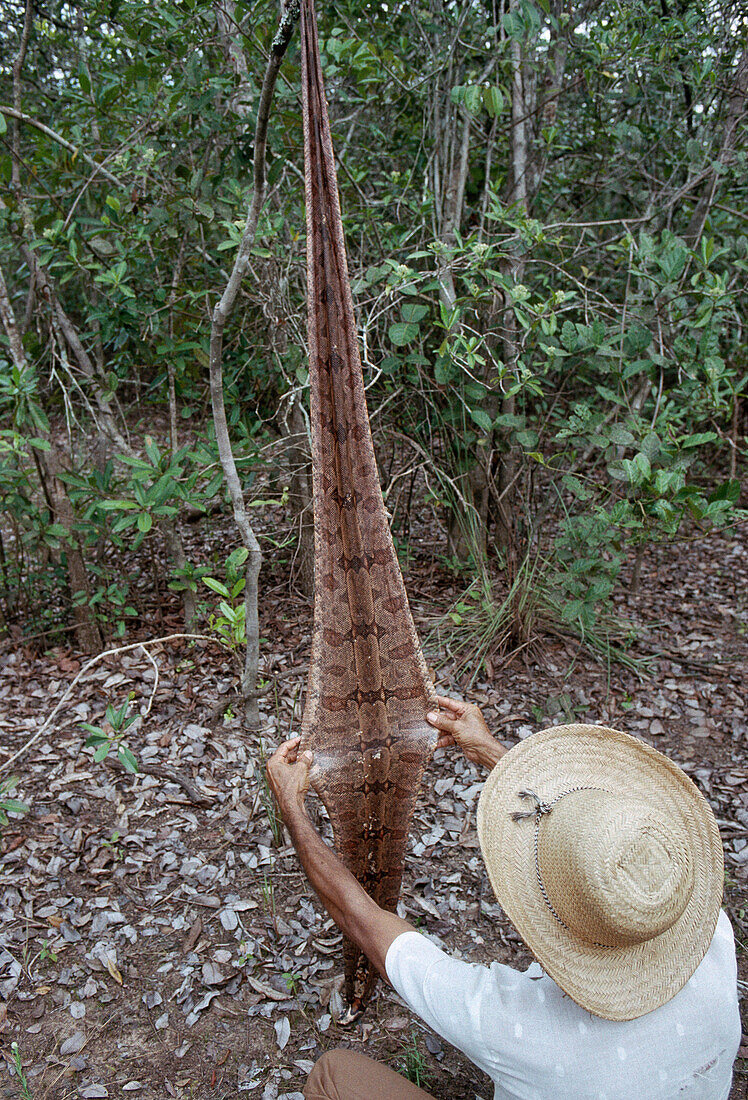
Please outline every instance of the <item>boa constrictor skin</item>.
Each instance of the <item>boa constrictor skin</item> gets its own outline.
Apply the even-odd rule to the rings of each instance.
[[[315,592],[312,652],[300,748],[314,751],[311,783],[330,815],[337,852],[379,905],[394,911],[398,900],[410,823],[424,768],[432,753],[438,734],[425,720],[426,710],[434,706],[434,695],[414,627],[382,497],[367,411],[340,211],[334,157],[320,63],[313,0],[301,0],[302,72],[307,226],[308,319],[315,551]],[[354,945],[346,940],[344,954],[348,1023],[362,1013],[376,982],[376,973]]]

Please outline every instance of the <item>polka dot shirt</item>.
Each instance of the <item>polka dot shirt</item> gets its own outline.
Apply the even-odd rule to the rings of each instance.
[[[523,973],[497,963],[487,968],[454,959],[418,932],[405,932],[392,943],[386,958],[387,975],[396,991],[431,1028],[459,1049],[494,1080],[494,1100],[708,1100],[728,1100],[734,1062],[742,1032],[738,1010],[734,938],[728,917],[722,912],[709,951],[691,979],[667,1004],[637,1019],[624,1022],[605,1021],[580,1008],[534,963]]]

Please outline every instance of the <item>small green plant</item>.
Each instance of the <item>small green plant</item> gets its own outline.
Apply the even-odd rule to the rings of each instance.
[[[137,719],[137,714],[127,714],[135,694],[131,693],[119,708],[115,708],[113,704],[108,704],[106,708],[103,727],[81,722],[80,726],[90,734],[84,745],[94,748],[93,760],[98,763],[106,759],[111,751],[115,751],[117,758],[124,768],[133,775],[138,773],[138,761],[134,754],[124,741],[124,735]]]
[[[8,813],[24,814],[28,812],[29,806],[23,802],[11,797],[11,792],[13,792],[19,783],[19,778],[15,776],[11,776],[4,780],[0,781],[0,828],[6,827],[9,823]]]
[[[295,995],[298,989],[299,979],[298,975],[288,972],[283,972],[282,977],[290,994]]]
[[[27,1079],[23,1070],[22,1057],[17,1042],[11,1042],[11,1052],[14,1068],[20,1083],[20,1100],[33,1100],[32,1094],[29,1090]]]
[[[406,1078],[420,1088],[424,1088],[431,1075],[428,1069],[425,1057],[418,1048],[416,1031],[412,1028],[410,1040],[405,1046],[404,1052],[400,1066],[400,1070]]]
[[[254,959],[253,949],[242,939],[239,945],[238,958],[238,966],[241,967],[245,966],[249,961]]]
[[[41,949],[39,953],[39,961],[45,961],[48,959],[55,963],[58,961],[58,957],[56,953],[48,940],[44,939],[41,944]]]
[[[239,547],[232,552],[225,561],[225,583],[213,577],[206,576],[202,578],[204,584],[221,597],[217,611],[210,615],[210,626],[231,649],[236,650],[246,645],[245,606],[243,596],[245,585],[245,577],[239,573],[248,556],[248,550],[244,547]]]
[[[124,851],[122,845],[118,843],[121,835],[119,831],[115,830],[112,834],[110,839],[102,841],[102,846],[110,851],[116,863],[121,862],[124,858]]]
[[[72,599],[73,606],[86,603],[95,610],[98,621],[110,628],[116,637],[121,638],[125,635],[128,620],[137,616],[137,610],[129,602],[129,585],[121,581],[107,583],[103,579],[89,599],[85,593],[79,593]],[[97,565],[91,565],[91,571],[102,576],[104,571]]]

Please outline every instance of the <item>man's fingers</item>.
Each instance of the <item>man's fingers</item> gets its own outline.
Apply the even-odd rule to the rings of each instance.
[[[297,735],[285,741],[279,746],[274,755],[282,759],[287,759],[292,751],[295,750],[298,745],[301,737]]]
[[[268,769],[280,765],[291,765],[295,763],[297,751],[300,740],[300,736],[297,735],[281,743],[267,762]]]
[[[438,729],[449,734],[454,734],[457,723],[452,719],[436,711],[431,711],[426,714],[427,721]]]
[[[460,701],[437,695],[436,700],[441,708],[451,712],[457,717],[461,717],[464,715],[467,705]]]

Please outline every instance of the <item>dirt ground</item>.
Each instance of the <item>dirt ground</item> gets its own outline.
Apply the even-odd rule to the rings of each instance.
[[[281,564],[267,565],[263,603],[263,729],[257,736],[243,733],[233,700],[237,670],[212,643],[176,641],[151,649],[152,661],[140,649],[108,658],[87,671],[40,738],[11,767],[30,813],[13,819],[2,835],[0,874],[0,1098],[47,1100],[102,1097],[298,1100],[307,1073],[320,1053],[340,1044],[361,1050],[413,1076],[442,1100],[492,1096],[488,1080],[416,1020],[391,991],[381,987],[361,1022],[350,1031],[340,1027],[342,965],[339,938],[309,889],[286,838],[273,839],[261,759],[300,722],[311,624],[310,607],[290,590]],[[482,705],[490,726],[509,744],[546,725],[573,719],[608,724],[644,738],[682,764],[709,799],[721,825],[726,857],[725,905],[738,941],[741,995],[748,989],[748,719],[745,688],[748,647],[748,529],[654,549],[647,555],[636,600],[621,597],[616,611],[640,627],[631,654],[652,657],[650,676],[598,663],[571,641],[550,637],[528,655],[477,681],[466,696]],[[494,900],[483,869],[475,829],[475,807],[482,779],[478,769],[452,752],[439,751],[428,770],[412,831],[400,913],[466,959],[526,966],[530,958]],[[60,647],[44,652],[11,641],[0,643],[0,765],[31,739],[84,665],[81,655]],[[107,702],[122,703],[132,691],[143,714],[128,733],[127,741],[148,771],[135,777],[92,760],[80,722],[98,722]],[[421,568],[417,554],[405,578],[421,633],[456,594],[455,578],[435,567]],[[132,641],[180,629],[177,604],[150,611]],[[454,663],[443,649],[429,652],[440,692],[463,694]],[[731,1098],[748,1099],[748,1037],[744,1036]],[[17,1042],[27,1094],[13,1066],[12,1042]],[[229,528],[217,525],[212,537],[234,544]]]

